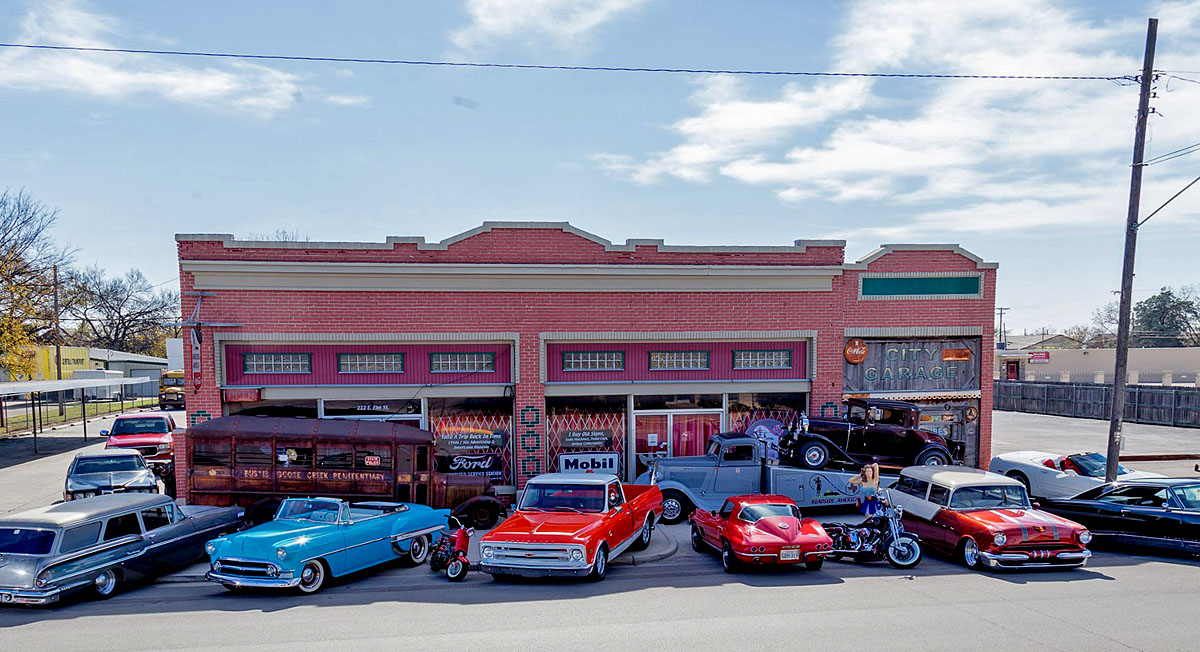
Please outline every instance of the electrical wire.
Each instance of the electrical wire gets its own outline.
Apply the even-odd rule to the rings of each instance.
[[[420,66],[546,70],[622,72],[780,76],[961,79],[1050,80],[1114,81],[1135,81],[1136,75],[1101,76],[1097,75],[1031,75],[845,72],[728,69],[563,65],[392,59],[232,53],[173,50],[161,50],[10,43],[0,43],[0,48],[85,52],[264,60],[318,62],[349,64],[374,64]]]
[[[1162,154],[1147,160],[1143,161],[1142,166],[1147,166],[1159,163],[1200,151],[1200,142],[1192,145]]]
[[[1200,176],[1198,176],[1176,193],[1169,199],[1144,218],[1137,223],[1137,227],[1140,227],[1179,196],[1189,189],[1193,185],[1200,181]]]

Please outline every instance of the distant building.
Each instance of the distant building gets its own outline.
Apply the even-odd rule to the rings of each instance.
[[[1006,346],[1002,349],[1009,350],[1060,349],[1078,349],[1083,347],[1084,343],[1074,338],[1061,334],[1047,334],[1043,334],[1011,336],[1006,337]]]
[[[167,359],[157,357],[98,348],[66,346],[60,347],[62,377],[58,378],[58,366],[55,360],[55,345],[34,345],[34,369],[33,377],[13,376],[6,369],[0,368],[0,380],[9,381],[34,380],[54,380],[71,379],[77,371],[93,370],[97,369],[119,371],[122,377],[147,377],[158,378],[167,367]]]

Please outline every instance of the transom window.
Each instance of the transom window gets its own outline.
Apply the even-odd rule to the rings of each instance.
[[[621,371],[625,369],[625,353],[620,351],[568,351],[563,353],[563,371]]]
[[[649,368],[653,370],[704,370],[709,368],[709,351],[656,351],[650,353]]]
[[[431,353],[431,369],[432,373],[479,372],[495,372],[495,354],[491,353]]]
[[[741,350],[733,352],[733,369],[792,369],[792,350]]]
[[[311,355],[306,353],[245,353],[243,357],[243,373],[311,373]]]
[[[343,353],[338,355],[338,373],[404,373],[404,353]]]

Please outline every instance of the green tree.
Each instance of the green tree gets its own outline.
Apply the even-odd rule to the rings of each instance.
[[[1139,347],[1180,347],[1200,345],[1197,336],[1200,332],[1200,303],[1189,297],[1187,289],[1181,294],[1177,294],[1172,288],[1164,287],[1156,294],[1136,304],[1134,308],[1131,345]]]

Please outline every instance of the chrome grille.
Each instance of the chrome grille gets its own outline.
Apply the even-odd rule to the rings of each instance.
[[[220,573],[233,576],[239,576],[251,578],[266,578],[271,576],[266,572],[270,563],[236,559],[222,558],[217,560],[220,565]]]
[[[574,569],[587,566],[584,560],[571,560],[570,553],[573,548],[582,550],[582,546],[575,546],[547,544],[501,543],[491,543],[485,542],[483,546],[490,546],[494,551],[491,557],[484,557],[483,562],[502,566],[551,568]]]

